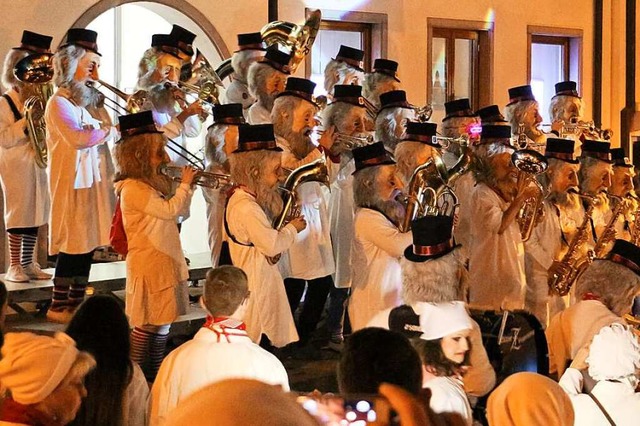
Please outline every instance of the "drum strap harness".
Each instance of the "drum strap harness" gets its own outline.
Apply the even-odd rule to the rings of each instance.
[[[611,426],[616,426],[615,422],[613,420],[605,409],[601,404],[597,398],[590,391],[588,394],[601,411],[608,421]]]

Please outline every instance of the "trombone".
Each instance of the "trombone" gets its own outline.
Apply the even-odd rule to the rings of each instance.
[[[199,169],[196,173],[194,180],[194,183],[199,186],[214,189],[218,189],[231,183],[230,175],[208,172]],[[176,182],[182,182],[182,167],[166,165],[162,165],[159,169],[160,174],[167,176]]]

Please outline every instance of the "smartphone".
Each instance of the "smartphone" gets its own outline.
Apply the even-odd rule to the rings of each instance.
[[[324,426],[345,426],[349,425],[358,426],[372,425],[379,426],[389,426],[397,424],[394,419],[395,414],[392,410],[388,401],[383,396],[366,394],[347,394],[339,395],[314,393],[297,396],[297,401]]]

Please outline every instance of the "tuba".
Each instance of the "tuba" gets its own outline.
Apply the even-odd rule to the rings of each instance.
[[[330,187],[327,165],[324,159],[320,159],[304,165],[292,171],[286,179],[281,189],[284,203],[282,212],[274,219],[272,225],[274,229],[279,230],[283,228],[286,224],[300,215],[300,208],[298,203],[296,190],[299,185],[308,182],[318,182],[324,185],[328,188]],[[274,265],[279,261],[281,254],[271,257],[267,257],[268,264]]]
[[[411,222],[415,219],[429,215],[446,215],[453,216],[458,203],[458,199],[451,187],[458,178],[467,171],[471,163],[471,154],[468,147],[468,138],[463,136],[455,140],[460,142],[462,153],[455,165],[448,170],[440,155],[436,153],[432,158],[415,169],[409,181],[405,203],[406,207],[403,221],[399,225],[400,232],[408,232],[411,228]],[[452,199],[453,203],[447,200],[447,197]]]
[[[520,229],[522,241],[525,242],[529,239],[534,228],[541,213],[544,196],[544,191],[542,187],[535,177],[540,174],[546,171],[548,167],[548,162],[544,156],[536,151],[528,149],[521,149],[514,152],[511,157],[512,164],[518,169],[519,173],[518,179],[526,179],[530,184],[534,184],[538,191],[537,195],[526,199],[516,218]]]
[[[264,41],[268,46],[281,45],[288,49],[292,55],[289,63],[290,71],[293,74],[301,62],[310,52],[320,27],[321,19],[321,13],[318,9],[311,12],[303,25],[299,25],[284,21],[274,21],[267,24],[260,31]]]
[[[554,261],[555,268],[555,272],[549,274],[548,281],[550,294],[556,294],[560,296],[564,296],[568,294],[573,284],[593,259],[593,252],[590,250],[585,257],[579,257],[582,246],[589,240],[589,233],[591,232],[590,223],[595,204],[595,197],[587,195],[579,194],[581,198],[588,200],[589,204],[585,211],[582,223],[577,229],[575,234],[568,246],[568,250],[560,261]]]
[[[19,81],[30,84],[34,84],[38,90],[38,95],[32,96],[24,101],[24,114],[27,125],[28,136],[35,154],[35,161],[38,167],[42,168],[46,168],[48,155],[46,141],[46,126],[44,117],[44,113],[47,101],[53,94],[53,86],[52,81],[54,73],[52,63],[53,54],[49,53],[43,53],[41,54],[32,54],[18,61],[13,71],[15,76]]]

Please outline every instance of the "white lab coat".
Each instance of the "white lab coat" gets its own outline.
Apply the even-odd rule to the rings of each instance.
[[[566,307],[563,299],[556,295],[549,295],[548,276],[548,271],[554,260],[558,260],[562,243],[562,233],[557,209],[550,201],[545,201],[543,205],[544,216],[538,224],[532,231],[530,239],[524,243],[525,251],[525,267],[527,287],[525,301],[525,308],[535,315],[545,329],[548,324],[549,319]]]
[[[230,378],[244,378],[258,380],[269,384],[282,386],[285,391],[289,391],[289,383],[287,373],[282,364],[276,357],[253,343],[245,331],[235,329],[228,331],[238,335],[223,336],[219,339],[216,333],[209,329],[202,327],[192,339],[173,351],[164,359],[152,388],[150,403],[150,426],[159,426],[165,424],[166,415],[184,401],[188,399],[189,395],[211,384]]]
[[[592,388],[592,393],[604,408],[617,426],[637,426],[640,415],[640,394],[627,382],[600,381]],[[581,393],[582,389],[582,375],[580,371],[573,368],[568,368],[559,383],[569,395],[574,409],[574,426],[605,426],[610,424],[600,409],[588,394]]]
[[[355,170],[355,164],[353,159],[350,159],[343,164],[341,163],[335,179],[331,185],[331,193],[329,197],[329,203],[331,227],[331,232],[336,269],[334,280],[334,284],[336,288],[347,288],[351,287],[352,277],[352,255],[351,253],[354,235],[354,209],[353,186],[353,178],[352,174]]]
[[[457,425],[465,424],[470,426],[473,422],[471,407],[464,391],[462,381],[454,377],[435,377],[424,383],[424,388],[431,390],[431,397],[429,401],[429,405],[432,411],[437,414],[439,418],[446,419],[446,424]]]
[[[454,190],[459,202],[458,215],[458,219],[454,229],[454,235],[456,243],[461,244],[461,253],[464,259],[469,259],[471,223],[474,219],[475,212],[472,209],[471,200],[473,191],[476,184],[475,178],[471,172],[467,172],[460,177],[455,183]]]
[[[380,212],[366,208],[359,208],[354,219],[355,234],[353,244],[353,269],[352,294],[348,304],[349,316],[353,331],[366,327],[369,322],[379,311],[401,305],[402,276],[399,261],[406,248],[412,244],[412,233],[401,233],[396,226]]]
[[[524,301],[526,286],[524,262],[524,247],[522,242],[518,223],[514,220],[500,236],[498,232],[503,216],[509,205],[495,191],[480,182],[474,189],[471,202],[472,210],[475,216],[471,222],[470,259],[469,263],[470,281],[470,306],[480,310],[520,309],[524,308]]]
[[[51,199],[49,254],[56,254],[60,252],[71,254],[83,254],[109,244],[109,233],[113,212],[111,208],[112,192],[112,182],[100,174],[100,156],[97,146],[116,136],[116,128],[101,129],[99,121],[93,118],[85,108],[77,106],[70,99],[69,90],[60,87],[49,101],[45,111],[49,157],[47,169]]]
[[[272,123],[271,116],[271,112],[261,105],[260,103],[256,102],[249,107],[247,116],[247,120],[250,124],[254,125],[261,124],[267,124]]]
[[[175,220],[180,210],[190,202],[193,192],[187,183],[179,185],[174,196],[167,200],[157,191],[141,180],[127,179],[116,184],[116,192],[120,194],[120,202],[124,227],[128,242],[126,296],[126,312],[132,326],[141,326],[147,324],[159,325],[170,324],[180,315],[185,314],[188,301],[186,282],[189,276]]]
[[[190,116],[181,124],[177,117],[178,113],[172,116],[166,113],[159,112],[147,101],[144,108],[152,111],[154,120],[159,130],[163,131],[165,136],[174,142],[169,141],[167,145],[177,150],[187,157],[192,158],[189,154],[186,153],[187,147],[187,138],[197,137],[200,133],[202,129],[202,123],[197,115]],[[188,161],[181,157],[172,150],[167,148],[166,150],[173,164],[177,166],[189,165]]]
[[[6,229],[29,227],[37,227],[43,225],[48,221],[50,206],[49,192],[47,182],[46,169],[38,167],[35,162],[35,154],[29,139],[25,134],[26,122],[24,118],[16,121],[8,103],[4,98],[0,98],[0,182],[4,196],[4,216]],[[23,103],[14,89],[5,92],[13,101],[18,110],[23,114]]]
[[[270,265],[265,256],[274,256],[288,249],[295,242],[296,230],[290,223],[278,231],[272,228],[271,223],[263,210],[255,201],[255,197],[241,188],[237,188],[229,200],[226,213],[229,230],[235,239],[245,244],[254,244],[250,246],[238,244],[225,234],[225,240],[228,241],[231,258],[234,265],[242,269],[248,275],[248,285],[251,292],[245,317],[248,334],[254,342],[259,342],[262,334],[266,335],[274,346],[281,347],[298,340],[298,337],[286,294],[282,277],[276,265]]]
[[[243,113],[246,119],[249,109],[251,105],[255,103],[255,99],[250,95],[247,84],[237,79],[233,79],[229,86],[226,89],[224,99],[225,97],[225,103],[238,103],[242,104],[243,109]]]
[[[583,300],[569,307],[552,318],[546,332],[549,349],[549,363],[551,372],[558,371],[558,378],[564,373],[568,361],[575,360],[577,368],[583,366],[585,357],[592,339],[603,327],[616,323],[627,324],[624,320],[613,313],[601,302],[595,300]]]
[[[329,214],[326,199],[322,185],[317,182],[308,182],[299,186],[296,191],[301,214],[307,222],[307,227],[296,235],[295,243],[283,254],[279,264],[281,272],[284,278],[296,278],[306,280],[310,280],[327,276],[335,273],[335,265],[331,240]],[[278,146],[283,149],[281,166],[293,170],[322,158],[324,154],[318,149],[313,149],[303,160],[298,160],[291,151],[286,140],[277,137]]]

